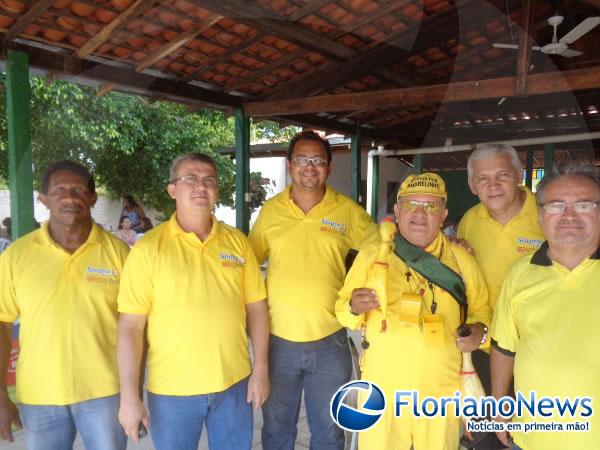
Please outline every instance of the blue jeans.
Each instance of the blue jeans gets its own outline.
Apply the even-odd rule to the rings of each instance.
[[[346,329],[342,329],[335,333],[320,340],[302,343],[293,342],[274,336],[270,337],[269,359],[271,388],[269,398],[263,406],[264,425],[262,431],[263,450],[294,450],[297,431],[297,425],[303,389],[309,427],[311,435],[310,450],[344,450],[344,433],[331,419],[329,409],[331,398],[340,386],[349,381],[351,370],[351,357],[348,346]]]
[[[126,450],[127,439],[118,421],[119,399],[118,395],[98,398],[63,406],[19,404],[19,410],[24,427],[27,450],[71,450],[78,430],[87,450]]]
[[[250,449],[252,444],[253,415],[251,404],[246,402],[247,394],[248,379],[246,378],[222,392],[199,395],[182,396],[160,395],[148,392],[148,404],[150,416],[150,429],[156,450],[197,450],[203,427],[205,421],[208,434],[208,441],[210,450],[243,450]]]

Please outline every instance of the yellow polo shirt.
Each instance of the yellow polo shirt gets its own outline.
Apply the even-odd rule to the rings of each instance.
[[[120,275],[128,250],[127,245],[102,229],[94,223],[88,239],[73,255],[55,243],[48,232],[48,222],[16,241],[0,256],[0,321],[11,323],[20,318],[19,346],[20,350],[16,371],[17,400],[21,403],[39,405],[65,405],[116,394],[119,390],[116,356],[117,318],[117,300]]]
[[[497,303],[491,330],[492,344],[501,352],[514,355],[514,371],[515,391],[521,391],[528,398],[531,391],[536,391],[538,398],[544,396],[561,398],[581,396],[592,397],[593,417],[562,418],[557,415],[547,418],[526,416],[512,419],[519,422],[544,421],[565,422],[590,421],[591,430],[587,432],[541,432],[513,433],[514,441],[524,449],[600,449],[600,358],[597,347],[600,335],[600,248],[592,257],[587,258],[571,271],[559,264],[550,260],[546,253],[548,244],[544,244],[534,255],[522,258],[509,271]]]
[[[382,312],[378,309],[365,314],[355,315],[350,312],[348,306],[354,289],[365,287],[371,266],[377,257],[378,245],[369,245],[360,251],[347,277],[335,306],[338,319],[345,326],[351,329],[359,329],[364,322],[370,347],[364,352],[363,365],[363,379],[378,380],[387,385],[395,384],[394,389],[420,389],[422,395],[441,395],[452,394],[454,389],[460,390],[459,375],[462,357],[455,343],[455,333],[461,322],[461,310],[457,301],[441,288],[434,286],[432,291],[423,281],[417,284],[413,276],[407,280],[406,273],[409,267],[394,253],[389,257],[387,331],[381,332]],[[465,283],[468,305],[467,323],[491,323],[487,289],[480,269],[472,256],[461,247],[451,242],[440,232],[435,240],[425,249],[461,276]],[[421,332],[409,338],[403,332],[403,327],[399,319],[403,293],[418,293],[423,286],[423,299],[426,311],[430,311],[434,296],[437,304],[436,315],[443,320],[444,337],[440,346],[429,346]]]
[[[458,225],[457,237],[466,240],[475,252],[475,258],[484,273],[490,296],[490,308],[494,307],[505,277],[510,267],[520,258],[537,250],[545,239],[538,222],[538,212],[535,197],[526,187],[520,189],[526,193],[525,202],[519,213],[504,226],[491,217],[483,203],[479,203],[467,211]]]
[[[223,391],[250,374],[251,370],[246,331],[246,305],[266,298],[264,283],[258,264],[246,237],[239,230],[219,222],[213,217],[213,226],[209,235],[203,242],[193,233],[187,233],[179,225],[174,214],[169,221],[148,232],[133,248],[124,269],[118,307],[120,313],[148,315],[148,391],[163,395],[196,395]]]
[[[327,186],[324,198],[306,214],[295,204],[290,195],[291,185],[285,190],[265,203],[249,235],[250,240],[260,264],[268,258],[267,285],[271,333],[279,337],[296,342],[316,341],[327,336],[342,328],[335,316],[334,307],[338,291],[342,286],[346,272],[344,261],[350,249],[359,249],[362,244],[379,241],[377,228],[363,208],[351,199]]]
[[[414,273],[406,280],[407,266],[395,253],[389,257],[387,327],[385,332],[381,331],[382,314],[379,309],[355,316],[348,310],[353,289],[364,287],[378,252],[378,245],[369,245],[360,251],[347,277],[336,304],[336,314],[342,325],[352,329],[359,329],[364,323],[366,330],[366,339],[370,344],[361,357],[361,378],[376,383],[385,393],[388,404],[381,420],[372,428],[359,434],[359,448],[372,449],[411,448],[411,444],[424,449],[458,448],[459,418],[451,416],[433,419],[425,418],[417,419],[408,410],[399,417],[394,417],[394,391],[418,390],[421,399],[427,396],[451,396],[460,389],[461,354],[456,346],[455,333],[461,322],[461,310],[457,301],[441,288],[433,285],[433,291],[424,283],[415,281],[420,278]],[[435,240],[425,249],[461,276],[465,283],[468,306],[467,323],[482,323],[487,325],[490,320],[487,289],[480,269],[473,258],[466,250],[451,242],[440,232]],[[426,325],[414,324],[409,328],[400,320],[401,308],[406,293],[418,294],[422,288],[425,310],[430,313],[434,297],[437,304],[435,316],[441,325],[430,334]]]

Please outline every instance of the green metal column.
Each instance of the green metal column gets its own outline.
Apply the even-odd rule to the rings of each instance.
[[[28,58],[28,54],[9,50],[6,63],[6,106],[8,126],[9,178],[12,231],[12,238],[16,239],[32,230],[34,221],[33,184],[30,113],[30,92]]]
[[[356,133],[351,137],[351,180],[352,198],[357,202],[359,202],[360,193],[361,175],[361,135],[360,130],[357,129]]]
[[[552,170],[554,159],[554,144],[545,144],[544,151],[544,175],[549,174],[549,176],[552,172]]]
[[[380,156],[372,156],[372,177],[371,184],[372,188],[371,193],[371,209],[370,213],[374,221],[377,222],[378,208],[379,179],[379,162]]]
[[[423,154],[415,154],[413,158],[413,167],[415,171],[416,174],[421,174],[423,169]]]
[[[526,175],[525,184],[527,188],[531,190],[532,189],[533,171],[533,160],[534,154],[533,149],[528,149],[526,155]]]
[[[235,196],[236,212],[236,227],[247,234],[249,230],[250,213],[249,206],[249,173],[250,151],[250,121],[242,109],[235,109],[235,125],[236,147],[235,155],[236,165],[236,192]]]

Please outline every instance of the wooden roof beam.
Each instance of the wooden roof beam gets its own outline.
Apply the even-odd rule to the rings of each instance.
[[[39,0],[24,14],[19,18],[16,22],[6,33],[4,38],[7,43],[13,40],[18,36],[30,25],[42,15],[46,11],[47,11],[56,0]]]
[[[236,79],[235,83],[231,85],[225,86],[224,90],[227,92],[231,92],[244,85],[260,78],[272,72],[283,65],[287,65],[300,58],[308,52],[302,49],[296,49],[290,53],[279,58],[271,63],[266,65],[260,69],[249,72],[251,74],[245,77]]]
[[[288,98],[292,95],[296,97],[301,97],[315,95],[325,92],[366,74],[380,67],[387,67],[401,60],[437,45],[440,40],[454,38],[456,33],[458,18],[457,10],[453,8],[428,18],[388,37],[385,43],[359,55],[349,61],[331,65],[330,69],[301,80],[294,80],[280,87],[269,99],[277,99]],[[489,17],[498,12],[493,8],[484,8],[476,7],[480,2],[472,0],[463,1],[460,7],[465,9],[461,16],[465,21],[467,28],[477,26]]]
[[[142,95],[161,98],[183,103],[202,102],[209,104],[218,109],[225,107],[242,107],[242,98],[165,78],[159,78],[116,66],[81,59],[65,53],[49,51],[41,48],[19,43],[13,43],[9,46],[2,45],[1,51],[11,49],[28,53],[30,66],[34,68],[97,81],[101,83],[117,83],[124,90]],[[0,33],[0,38],[4,37]]]
[[[214,14],[204,19],[199,22],[189,30],[182,33],[171,41],[166,43],[151,54],[139,62],[135,67],[136,72],[141,72],[151,66],[171,53],[189,42],[202,32],[209,28],[217,22],[222,19],[223,16]]]
[[[415,24],[402,31],[387,37],[386,43],[360,55],[348,62],[329,65],[329,69],[302,80],[295,80],[283,85],[268,98],[272,100],[286,98],[292,96],[299,97],[317,95],[372,72],[376,68],[389,66],[402,60],[438,45],[440,40],[448,40],[456,37],[457,29],[459,24],[461,33],[465,33],[469,29],[481,27],[482,23],[498,16],[498,9],[505,9],[505,3],[500,0],[489,0],[488,4],[471,0],[460,0],[455,2],[456,8],[460,9],[460,25],[457,9],[447,10],[427,18],[420,24]],[[509,5],[517,4],[517,0],[509,0]]]
[[[382,109],[393,107],[407,107],[466,101],[515,96],[515,76],[502,78],[444,84],[348,94],[325,95],[296,99],[248,102],[244,103],[244,109],[248,115],[257,117],[274,115],[303,114],[325,112],[350,111],[376,107]],[[553,72],[531,75],[525,94],[529,96],[600,88],[600,67],[561,72]]]
[[[318,11],[330,2],[330,0],[312,0],[306,4],[293,13],[288,19],[292,22],[296,22]]]
[[[108,93],[115,89],[118,85],[117,83],[105,83],[98,87],[98,88],[96,92],[96,96],[99,97],[103,96]]]
[[[335,32],[329,37],[336,39],[348,32],[350,32],[372,21],[377,20],[387,14],[403,6],[411,0],[398,0],[376,9],[374,12],[366,15]],[[268,73],[270,73],[282,66],[289,64],[290,60],[284,56],[268,65],[235,83],[235,85],[226,87],[226,92],[230,92],[242,86],[247,83],[253,82]],[[388,81],[392,81],[401,86],[407,86],[414,85],[409,78],[403,76],[385,68],[378,74],[382,76]],[[301,9],[306,13],[312,10],[311,7],[320,3],[317,1],[311,1]],[[308,74],[301,77],[298,81],[305,79],[312,76]],[[299,58],[308,51],[302,52],[298,51]],[[327,71],[327,65],[320,68]]]
[[[331,39],[327,36],[312,31],[300,25],[293,23],[287,18],[263,7],[254,1],[236,0],[188,0],[192,3],[205,9],[232,19],[258,30],[270,33],[290,42],[333,59],[344,60],[352,58],[355,54],[353,50]]]
[[[389,4],[378,8],[373,12],[364,16],[348,25],[346,25],[332,34],[331,37],[335,39],[364,25],[380,18],[389,13],[405,5],[411,0],[399,0]],[[227,87],[227,93],[247,83],[253,82],[261,77],[266,73],[269,73],[288,63],[287,58],[281,58],[264,68],[266,72],[261,69],[259,72],[255,72],[243,79],[243,83],[239,82],[235,84],[235,87]],[[377,72],[380,76],[401,86],[411,86],[416,84],[410,79],[383,67],[380,71]],[[337,67],[335,63],[330,63],[319,68],[319,72],[323,71],[328,73],[328,65],[333,69]],[[293,81],[298,83],[315,75],[313,74],[306,74]],[[314,2],[310,1],[305,8],[312,6]]]
[[[524,96],[526,91],[527,75],[529,71],[531,50],[531,38],[529,33],[532,16],[532,0],[523,0],[521,7],[520,26],[518,44],[517,64],[516,69],[515,92],[517,96]]]
[[[210,65],[201,66],[194,72],[182,78],[182,81],[189,81],[196,78],[206,72],[214,69],[218,65],[222,63],[228,59],[233,55],[242,52],[255,43],[260,40],[264,38],[264,34],[258,32],[256,35],[246,39],[237,46],[231,48],[219,55],[213,60],[211,61]]]
[[[76,56],[81,59],[85,58],[94,52],[98,48],[112,37],[116,31],[122,28],[136,18],[142,15],[147,11],[154,7],[158,0],[137,0],[111,22],[92,37],[78,50]]]

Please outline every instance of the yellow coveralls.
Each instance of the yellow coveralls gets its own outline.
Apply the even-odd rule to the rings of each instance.
[[[395,391],[418,390],[421,401],[426,396],[451,396],[460,389],[461,354],[455,343],[455,332],[461,323],[459,303],[439,286],[430,287],[424,278],[411,269],[393,252],[389,259],[387,331],[381,332],[381,312],[377,310],[356,316],[350,313],[349,303],[353,289],[364,287],[371,267],[377,256],[378,244],[366,246],[361,250],[347,276],[336,305],[336,315],[341,324],[351,329],[360,329],[362,325],[366,325],[366,337],[370,345],[364,352],[361,359],[362,379],[374,382],[383,390],[386,397],[386,411],[375,426],[359,434],[359,450],[410,450],[412,444],[415,450],[457,450],[460,432],[460,418],[452,416],[428,418],[412,416],[412,405],[402,408],[400,417],[395,417]],[[461,276],[465,284],[468,301],[468,312],[467,323],[482,323],[489,326],[491,314],[488,303],[488,293],[483,274],[473,258],[466,250],[449,241],[440,232],[437,237],[425,250],[435,256]],[[438,329],[441,333],[431,333],[429,326],[416,324],[407,326],[399,318],[403,293],[423,293],[422,319],[441,322]],[[434,317],[430,314],[433,297],[437,305]]]

